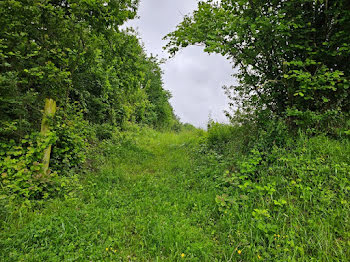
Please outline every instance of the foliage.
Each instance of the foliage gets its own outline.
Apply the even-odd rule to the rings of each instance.
[[[53,131],[57,137],[56,141],[52,145],[52,151],[51,155],[50,168],[58,172],[60,176],[75,175],[85,162],[90,140],[94,140],[94,132],[87,121],[83,117],[83,111],[79,109],[76,105],[67,104],[65,109],[59,108],[53,124],[54,128]]]
[[[169,101],[170,93],[163,89],[162,72],[157,58],[147,56],[139,39],[132,29],[119,29],[127,20],[135,18],[139,0],[79,1],[75,0],[63,1],[40,0],[30,1],[5,0],[0,2],[0,140],[6,151],[16,151],[25,137],[30,136],[40,130],[40,125],[43,115],[42,110],[45,98],[53,98],[57,103],[59,110],[51,124],[55,139],[55,144],[52,140],[52,156],[50,166],[53,173],[63,177],[74,175],[85,160],[88,144],[94,140],[94,132],[100,140],[111,138],[113,131],[127,127],[129,122],[165,130],[173,128],[178,122]],[[37,155],[25,159],[27,153],[23,153],[20,161],[25,161],[28,169],[32,163],[42,161],[39,151],[45,149],[33,141]]]
[[[289,119],[289,125],[307,125],[303,120],[311,112],[319,115],[335,113],[349,113],[349,73],[348,60],[350,52],[349,46],[350,40],[348,32],[350,25],[350,5],[348,0],[334,1],[299,0],[291,1],[276,0],[272,1],[249,0],[235,1],[226,0],[220,1],[208,0],[198,2],[198,9],[194,11],[192,16],[186,16],[177,29],[166,37],[169,41],[166,48],[173,56],[181,48],[191,45],[201,44],[206,52],[221,54],[231,60],[240,72],[236,75],[240,85],[226,88],[231,97],[234,108],[240,107],[242,112],[250,114],[254,111],[265,114],[267,110],[271,115]],[[299,117],[286,115],[287,110],[297,110],[303,115]]]
[[[245,134],[253,140],[246,144],[235,132],[236,126],[231,126],[231,132],[226,125],[212,124],[214,128],[208,130],[207,139],[203,141],[201,162],[202,170],[215,179],[221,193],[216,196],[217,207],[222,214],[222,219],[217,221],[220,232],[233,232],[225,234],[221,233],[218,239],[222,245],[236,247],[233,253],[243,261],[256,261],[260,260],[271,261],[299,261],[328,260],[333,261],[346,260],[350,255],[348,251],[350,235],[347,220],[349,216],[349,192],[350,188],[349,171],[350,160],[349,156],[350,144],[347,138],[335,139],[320,135],[311,138],[303,133],[290,137],[282,122],[279,128],[278,122],[271,122],[271,128],[261,131],[254,137],[245,130]],[[231,150],[235,143],[245,145]],[[218,134],[226,134],[224,142]],[[216,158],[212,164],[212,155]],[[251,132],[255,133],[254,128]]]
[[[135,17],[138,1],[132,0],[120,1],[85,1],[81,3],[74,1],[1,1],[0,25],[3,29],[0,36],[1,69],[3,73],[0,84],[1,88],[2,108],[1,123],[4,125],[13,121],[22,121],[21,132],[28,133],[37,128],[37,123],[41,116],[38,112],[42,107],[42,101],[47,97],[51,97],[58,101],[59,106],[65,108],[65,104],[69,101],[78,101],[86,110],[86,118],[91,122],[100,124],[107,122],[113,125],[122,125],[125,121],[148,122],[153,126],[166,125],[173,116],[172,109],[168,101],[170,95],[162,88],[161,73],[156,57],[147,57],[138,39],[131,30],[122,31],[118,28],[126,21]]]
[[[275,147],[270,154],[253,150],[245,159],[239,161],[237,170],[233,172],[228,172],[223,176],[222,189],[223,193],[217,197],[217,202],[227,218],[231,223],[231,230],[239,233],[239,240],[242,244],[242,250],[246,251],[244,256],[248,261],[251,257],[259,255],[266,260],[282,261],[295,260],[305,261],[329,259],[333,261],[346,260],[349,256],[348,250],[349,240],[347,217],[349,216],[349,192],[350,188],[349,173],[350,158],[348,158],[349,146],[348,141],[335,141],[321,136],[310,139],[303,137],[291,142],[289,147]]]
[[[178,261],[348,261],[350,256],[350,214],[349,71],[348,64],[349,52],[350,6],[348,1],[280,0],[200,1],[192,17],[188,16],[169,37],[168,49],[173,55],[183,46],[203,43],[207,52],[220,53],[233,61],[234,66],[239,66],[239,86],[225,88],[233,106],[239,106],[234,116],[230,115],[231,125],[210,122],[207,132],[179,122],[169,103],[170,93],[163,88],[160,61],[155,57],[148,57],[133,29],[119,30],[122,24],[136,15],[138,0],[82,1],[56,1],[42,0],[28,1],[7,0],[0,2],[0,143],[0,256],[5,261],[60,261],[71,260],[106,261]],[[49,120],[52,132],[44,137],[37,133],[42,115],[41,108],[46,97],[55,98],[59,107],[56,116]],[[43,150],[52,145],[51,171],[46,175],[42,171]],[[47,199],[58,195],[64,197]]]
[[[68,188],[73,181],[76,182],[76,172],[82,165],[86,159],[87,138],[92,136],[88,131],[88,122],[83,120],[82,112],[78,112],[71,105],[72,109],[66,110],[59,109],[55,120],[55,127],[49,135],[45,137],[38,133],[33,132],[19,141],[12,139],[9,141],[1,142],[0,159],[1,184],[3,197],[14,199],[41,199],[61,195],[61,191]],[[50,144],[52,148],[50,167],[50,173],[45,175],[42,169],[42,161],[44,149],[48,147]],[[69,110],[71,111],[68,115]]]
[[[4,218],[0,234],[0,253],[4,261],[19,260],[33,261],[85,260],[120,261],[118,260],[145,261],[157,259],[163,261],[181,260],[184,253],[184,260],[197,261],[211,261],[215,256],[222,257],[220,244],[214,239],[215,197],[215,185],[210,177],[205,178],[193,170],[194,160],[193,150],[197,146],[200,135],[197,131],[177,133],[157,132],[148,128],[138,128],[134,126],[116,135],[115,139],[103,141],[98,147],[89,152],[96,169],[84,175],[83,190],[77,193],[77,198],[57,199],[50,200],[40,209],[23,208],[12,210],[12,214]]]
[[[235,145],[243,142],[238,134],[250,134],[231,127],[231,137],[226,144],[220,139],[222,153],[216,151],[214,138],[219,134],[229,134],[225,125],[220,132],[220,125],[216,124],[211,135],[202,130],[194,130],[177,133],[161,133],[148,128],[141,128],[136,124],[128,126],[124,132],[115,132],[110,140],[106,139],[88,152],[91,170],[84,175],[82,189],[76,192],[76,198],[52,199],[39,209],[10,206],[0,214],[3,218],[0,232],[0,254],[6,261],[23,259],[28,261],[45,260],[50,261],[75,259],[112,261],[119,260],[144,261],[152,260],[225,261],[234,260],[241,261],[346,261],[349,256],[349,195],[350,145],[347,139],[337,140],[323,136],[308,137],[301,134],[298,138],[286,140],[282,146],[275,145],[267,149],[256,139],[255,148],[235,147],[244,150],[230,155],[233,137],[238,140]]]
[[[46,137],[34,132],[19,141],[12,140],[1,143],[1,159],[0,163],[2,178],[1,182],[4,196],[12,198],[38,199],[56,196],[64,188],[68,189],[68,183],[74,182],[76,173],[85,161],[87,150],[87,139],[93,137],[91,130],[89,133],[88,122],[83,120],[82,112],[79,112],[75,106],[69,105],[70,109],[65,109],[59,108],[56,116],[53,120],[55,129]],[[42,170],[42,161],[44,149],[48,147],[50,144],[52,148],[50,167],[50,174],[44,174]]]
[[[41,108],[43,98],[50,97],[58,100],[62,104],[69,95],[72,87],[72,77],[84,55],[93,46],[84,44],[86,40],[100,36],[105,36],[114,30],[126,20],[134,17],[137,2],[132,0],[118,1],[108,1],[104,3],[97,1],[2,1],[0,8],[0,24],[2,29],[0,33],[1,51],[1,69],[3,73],[1,81],[1,95],[3,99],[4,115],[1,119],[25,119],[36,128],[35,123],[37,119],[28,119],[31,110]]]
[[[61,189],[56,188],[58,180],[57,177],[57,173],[43,174],[42,169],[42,165],[39,161],[43,158],[43,150],[50,144],[54,143],[57,138],[53,132],[48,137],[42,137],[38,134],[33,133],[31,136],[27,136],[18,143],[13,140],[8,143],[1,143],[0,158],[0,165],[2,197],[9,197],[14,198],[15,196],[30,199],[46,198],[54,192]]]

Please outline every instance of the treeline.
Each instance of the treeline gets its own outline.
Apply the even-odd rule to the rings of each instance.
[[[52,183],[65,173],[71,172],[85,160],[88,140],[94,137],[102,139],[109,138],[116,129],[123,129],[131,123],[148,126],[159,129],[177,129],[180,125],[169,102],[171,96],[169,92],[163,89],[162,72],[157,58],[147,56],[136,34],[130,29],[120,30],[121,25],[136,16],[138,0],[109,0],[105,1],[91,0],[6,0],[0,2],[0,162],[1,186],[6,195],[23,195],[27,197],[40,198],[47,195]],[[44,153],[52,146],[50,169],[46,173]],[[49,102],[46,107],[44,112],[45,101]]]

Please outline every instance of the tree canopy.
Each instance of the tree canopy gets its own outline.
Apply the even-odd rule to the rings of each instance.
[[[259,109],[279,116],[287,114],[291,116],[308,113],[321,114],[328,112],[349,112],[350,106],[349,76],[350,42],[350,2],[346,0],[335,1],[321,0],[298,0],[294,1],[280,0],[267,1],[255,0],[241,0],[237,1],[227,0],[217,1],[210,0],[199,2],[198,7],[191,16],[186,16],[183,21],[174,32],[167,35],[168,42],[166,49],[173,55],[181,48],[191,45],[203,45],[206,52],[221,54],[231,60],[234,66],[239,68],[238,78],[239,86],[233,87],[232,105],[240,105],[244,112]]]
[[[163,89],[162,76],[157,59],[147,57],[137,36],[133,31],[119,29],[127,20],[135,18],[139,0],[109,0],[105,1],[89,0],[84,1],[68,0],[43,0],[27,1],[5,0],[0,3],[0,63],[1,133],[13,135],[13,127],[17,130],[19,137],[39,127],[44,98],[49,97],[57,100],[59,107],[63,108],[67,103],[78,102],[85,111],[85,117],[91,122],[100,124],[106,122],[119,126],[126,121],[142,122],[154,124],[158,121],[169,121],[174,117],[168,101],[169,95]],[[145,119],[151,115],[153,120]],[[156,125],[168,125],[165,123]]]
[[[130,19],[135,18],[138,6],[138,0],[12,0],[0,1],[0,162],[1,186],[6,189],[8,194],[33,198],[47,197],[49,191],[58,189],[65,184],[63,175],[72,174],[84,163],[89,140],[110,138],[119,131],[130,125],[145,125],[159,129],[177,128],[179,123],[169,102],[170,93],[163,88],[162,73],[158,59],[147,55],[137,34],[131,29],[121,29],[122,25]]]

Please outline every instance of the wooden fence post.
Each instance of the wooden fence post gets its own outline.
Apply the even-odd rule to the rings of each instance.
[[[43,136],[47,136],[50,131],[50,118],[51,118],[55,115],[56,111],[56,101],[50,98],[46,98],[45,100],[45,104],[42,122],[41,125],[41,133]],[[51,144],[44,150],[44,154],[42,162],[43,164],[43,170],[44,174],[47,174],[49,166],[51,151]]]

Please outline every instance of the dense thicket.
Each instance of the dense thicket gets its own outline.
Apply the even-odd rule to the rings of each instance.
[[[163,125],[159,121],[171,121],[164,114],[165,110],[172,118],[168,102],[169,94],[163,90],[159,65],[155,58],[147,58],[136,36],[129,32],[120,30],[119,26],[136,15],[137,1],[2,1],[0,10],[1,40],[1,107],[1,115],[2,133],[6,125],[11,126],[15,120],[21,131],[25,131],[24,126],[33,127],[41,118],[41,114],[37,110],[42,108],[45,97],[55,98],[62,107],[68,102],[77,101],[86,109],[86,118],[95,123],[109,123],[120,124],[124,121],[148,122],[148,114],[153,116],[152,124]]]
[[[234,66],[239,67],[238,80],[240,85],[226,89],[233,100],[231,105],[235,107],[240,106],[241,112],[248,113],[254,112],[260,115],[277,116],[288,120],[290,126],[300,125],[309,126],[314,125],[317,129],[323,124],[327,126],[330,120],[339,119],[340,115],[348,114],[350,107],[349,90],[350,34],[350,3],[346,0],[335,1],[321,0],[298,0],[294,1],[278,0],[269,1],[253,0],[243,0],[237,1],[227,0],[219,1],[210,0],[199,2],[198,8],[191,16],[187,16],[174,32],[168,35],[169,42],[167,48],[171,54],[175,54],[181,47],[198,44],[204,46],[206,52],[222,54],[232,61]]]
[[[51,166],[54,171],[66,172],[84,161],[87,138],[95,132],[98,138],[106,138],[112,134],[108,132],[115,127],[123,128],[127,123],[145,124],[157,128],[171,128],[178,122],[169,103],[170,93],[163,89],[162,72],[157,58],[147,56],[136,34],[131,29],[123,30],[119,29],[126,21],[135,18],[139,0],[109,0],[105,1],[91,0],[82,1],[72,0],[28,0],[22,1],[6,0],[0,2],[0,138],[1,145],[0,156],[0,172],[2,176],[2,185],[13,193],[31,194],[22,188],[32,188],[33,176],[42,179],[40,173],[43,150],[53,143]],[[56,116],[50,120],[51,132],[42,138],[39,134],[45,99],[52,99],[57,103],[58,109]],[[42,186],[38,185],[39,192]]]

